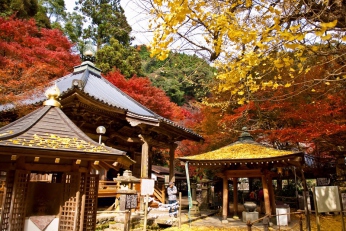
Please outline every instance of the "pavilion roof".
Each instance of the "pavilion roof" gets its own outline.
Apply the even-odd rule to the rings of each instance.
[[[234,143],[216,150],[197,155],[192,156],[182,157],[179,159],[186,160],[242,160],[263,159],[267,159],[285,156],[295,154],[295,152],[284,150],[280,150],[265,146],[258,143],[254,141],[238,141]]]
[[[0,154],[7,154],[9,153],[16,154],[51,157],[56,158],[60,157],[70,159],[85,159],[105,161],[117,161],[127,167],[135,162],[127,156],[125,152],[109,147],[105,146],[94,141],[85,134],[63,113],[59,107],[51,106],[44,106],[21,118],[1,128],[0,129]]]
[[[77,90],[79,95],[80,94],[85,96],[94,101],[109,108],[113,109],[119,113],[124,115],[128,118],[141,123],[157,126],[164,126],[167,130],[176,131],[181,134],[185,134],[185,138],[198,141],[203,140],[203,137],[184,127],[172,121],[157,114],[135,100],[101,76],[101,72],[91,61],[85,61],[80,65],[75,67],[73,72],[52,82],[49,87],[55,85],[60,89],[62,101],[67,97],[73,95]],[[33,97],[22,103],[27,104],[37,104],[42,102],[47,99],[41,92],[37,92]],[[11,105],[0,106],[0,110],[7,110],[11,108]]]
[[[193,164],[217,165],[232,164],[249,164],[264,165],[269,163],[294,162],[299,162],[300,164],[304,162],[304,157],[302,152],[284,150],[280,150],[270,147],[264,145],[254,141],[253,140],[249,133],[245,132],[246,135],[245,138],[240,137],[239,141],[235,142],[231,144],[213,151],[208,152],[201,154],[190,156],[183,157],[177,158],[183,161],[187,161]]]

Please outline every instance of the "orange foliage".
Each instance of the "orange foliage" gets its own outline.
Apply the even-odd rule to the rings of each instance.
[[[72,45],[60,30],[53,30],[42,28],[37,28],[34,20],[23,20],[11,18],[8,19],[0,18],[0,104],[12,103],[25,98],[23,94],[31,90],[47,85],[47,83],[72,71],[73,67],[80,63],[79,56],[71,54],[71,49]]]
[[[158,88],[153,86],[150,81],[148,77],[137,77],[135,76],[127,80],[119,71],[115,70],[105,76],[106,79],[123,91],[137,101],[159,115],[168,119],[175,121],[179,121],[183,119],[187,112],[174,103],[170,101],[169,97],[165,93],[164,91]]]

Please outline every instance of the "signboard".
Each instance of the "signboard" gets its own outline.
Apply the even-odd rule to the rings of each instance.
[[[342,224],[342,231],[346,231],[344,219],[344,214],[342,211],[342,200],[341,195],[340,195],[338,186],[324,186],[320,187],[314,187],[313,191],[314,193],[314,199],[316,206],[316,218],[317,230],[320,231],[320,225],[319,220],[318,213],[331,212],[341,212]]]
[[[126,200],[125,209],[135,209],[137,206],[137,198],[138,198],[137,194],[127,194],[126,196]]]
[[[328,186],[330,183],[330,179],[328,178],[317,178],[317,186]]]
[[[324,186],[322,187],[315,187],[314,190],[318,211],[318,213],[331,212],[340,212],[341,210],[341,205],[338,187],[336,186]]]
[[[141,193],[142,197],[144,195],[153,195],[154,191],[154,185],[155,181],[152,179],[141,179]]]

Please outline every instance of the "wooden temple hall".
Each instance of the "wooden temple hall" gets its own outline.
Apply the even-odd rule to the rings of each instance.
[[[304,154],[301,152],[296,152],[280,150],[262,145],[254,141],[247,128],[243,128],[243,131],[238,140],[238,141],[214,151],[209,152],[193,156],[183,157],[179,158],[181,161],[200,168],[218,170],[217,176],[221,178],[223,182],[222,197],[222,222],[226,223],[229,216],[230,201],[233,201],[233,217],[237,219],[239,215],[238,204],[238,178],[247,178],[251,179],[256,178],[261,180],[264,196],[264,213],[269,216],[276,213],[276,204],[272,180],[279,177],[283,168],[294,167],[302,178],[305,190],[307,191],[303,170],[304,160]],[[233,198],[228,198],[230,188],[233,188]],[[306,197],[305,199],[305,205],[307,205]],[[232,187],[229,186],[231,181]]]
[[[201,141],[203,137],[156,114],[134,100],[103,78],[99,69],[94,66],[90,53],[85,53],[83,63],[79,66],[75,67],[74,72],[55,81],[47,87],[46,98],[42,92],[25,103],[44,105],[38,109],[16,121],[0,128],[0,178],[2,185],[0,193],[1,213],[1,231],[78,230],[95,230],[99,180],[111,180],[119,174],[126,170],[131,170],[133,176],[140,178],[148,178],[151,174],[152,152],[153,148],[159,148],[168,149],[170,156],[169,167],[170,180],[174,175],[174,151],[177,146],[176,142],[186,139],[197,141]],[[97,134],[96,129],[100,126],[105,127]]]

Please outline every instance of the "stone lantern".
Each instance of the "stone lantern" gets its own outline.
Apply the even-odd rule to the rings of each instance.
[[[135,178],[137,177],[132,176],[132,172],[126,169],[121,177],[119,173],[117,177],[112,179],[117,183],[116,191],[116,204],[120,205],[115,207],[120,211],[123,211],[125,216],[119,215],[115,217],[115,221],[117,222],[113,228],[122,229],[126,231],[130,230],[131,216],[131,210],[137,209],[137,204],[138,199],[137,192],[135,189],[135,183],[139,183],[141,179]]]
[[[200,182],[201,184],[202,193],[201,191],[201,203],[200,208],[201,210],[205,210],[209,208],[209,204],[210,188],[210,180],[206,178],[205,174]]]
[[[119,205],[120,211],[125,211],[126,201],[126,197],[129,198],[129,197],[125,195],[137,195],[137,193],[135,189],[135,183],[139,183],[140,179],[133,176],[132,177],[132,172],[129,170],[125,170],[122,176],[121,177],[119,173],[117,177],[112,179],[117,183],[116,192],[116,197],[119,201]]]

